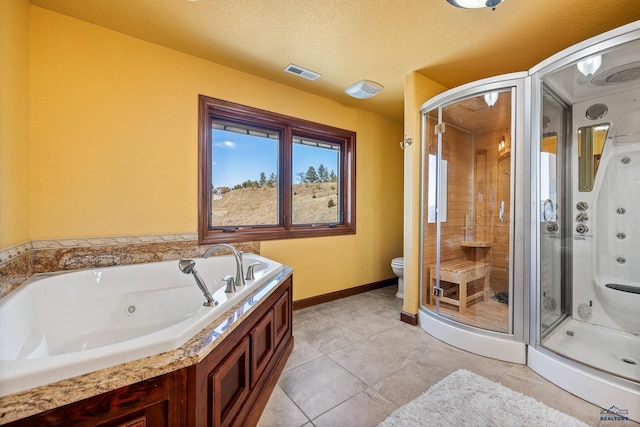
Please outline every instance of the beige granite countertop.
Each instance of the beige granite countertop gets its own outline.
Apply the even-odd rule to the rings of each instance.
[[[180,347],[170,351],[136,360],[111,367],[9,395],[0,398],[0,426],[44,411],[75,402],[193,365],[202,360],[256,308],[259,302],[264,300],[284,280],[292,274],[293,270],[289,267],[283,266],[282,272],[246,296]]]

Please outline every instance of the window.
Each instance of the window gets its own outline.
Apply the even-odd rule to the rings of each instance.
[[[199,101],[199,240],[201,244],[338,235],[355,233],[355,132],[340,129],[200,95]]]

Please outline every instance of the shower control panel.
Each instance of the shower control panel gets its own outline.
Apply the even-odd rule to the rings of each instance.
[[[583,224],[578,224],[576,227],[576,232],[581,233],[579,234],[583,234],[585,233],[589,230],[587,225]]]
[[[585,212],[581,212],[576,215],[576,221],[582,223],[586,222],[589,218],[588,214]]]
[[[587,211],[589,207],[587,202],[581,201],[576,204],[576,209],[579,211],[575,218],[577,224],[575,229],[578,234],[583,235],[589,231],[589,227],[586,224],[589,218]]]

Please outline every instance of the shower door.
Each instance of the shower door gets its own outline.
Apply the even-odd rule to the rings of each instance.
[[[423,124],[425,131],[423,148],[422,293],[422,307],[441,318],[471,327],[504,334],[513,334],[513,279],[512,268],[513,204],[514,126],[516,89],[499,87],[474,93],[429,110],[423,110]]]
[[[567,316],[570,312],[570,307],[571,245],[570,221],[564,213],[570,204],[569,191],[567,191],[567,134],[569,134],[570,107],[548,88],[544,86],[542,100],[543,107],[542,128],[542,139],[538,155],[540,172],[539,197],[540,202],[537,219],[540,225],[540,293],[538,297],[540,302],[540,332],[544,335]]]

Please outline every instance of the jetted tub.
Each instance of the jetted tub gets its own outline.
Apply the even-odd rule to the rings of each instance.
[[[244,254],[243,261],[245,268],[251,264],[260,263],[254,268],[255,277],[233,294],[225,294],[226,283],[222,279],[228,275],[235,276],[236,268],[235,258],[230,255],[196,259],[195,267],[219,305],[213,307],[203,306],[205,299],[192,276],[180,272],[177,260],[153,263],[111,267],[62,273],[36,275],[0,301],[0,397],[9,394],[168,351],[179,347],[230,308],[241,298],[268,281],[282,271],[281,264],[254,254]]]

